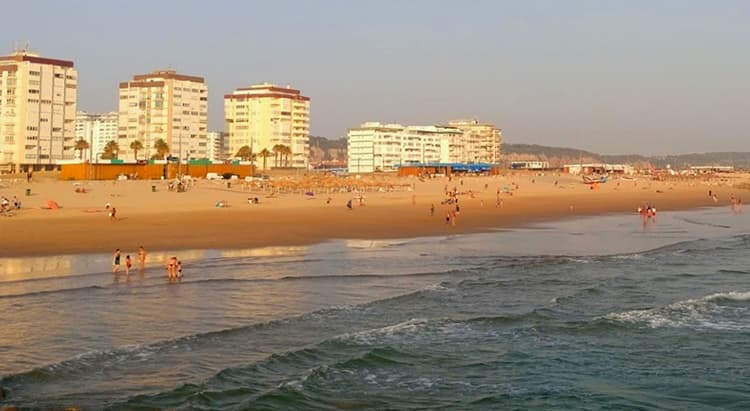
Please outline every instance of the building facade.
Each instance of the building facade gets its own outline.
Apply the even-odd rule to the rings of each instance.
[[[88,149],[81,151],[76,151],[75,158],[79,159],[83,161],[96,162],[104,150],[105,145],[110,141],[118,141],[118,112],[100,113],[90,113],[79,111],[76,116],[75,129],[75,141],[82,140],[86,141],[89,145]]]
[[[482,163],[499,164],[501,159],[502,131],[491,124],[485,123],[481,123],[475,119],[470,120],[454,120],[447,123],[451,127],[455,127],[463,131],[461,139],[452,145],[452,156],[460,162],[469,163]]]
[[[213,162],[220,161],[224,161],[228,159],[228,155],[226,151],[226,138],[227,134],[224,132],[208,132],[208,159]]]
[[[475,120],[456,120],[449,122],[448,126],[405,126],[398,124],[383,124],[376,122],[363,123],[360,127],[350,129],[348,133],[348,167],[351,172],[393,171],[400,165],[435,163],[462,163],[469,164],[483,163],[496,164],[500,162],[501,138],[501,131],[490,124],[482,124]]]
[[[34,53],[22,50],[0,58],[0,163],[15,171],[34,169],[54,168],[57,162],[63,160],[72,160],[75,154],[74,148],[77,89],[77,74],[72,61],[44,58]]]
[[[134,159],[130,144],[138,139],[144,147],[139,153],[139,159],[149,159],[155,154],[154,143],[162,139],[168,144],[170,154],[182,160],[208,158],[207,122],[207,87],[202,77],[183,75],[171,70],[159,70],[149,74],[135,75],[132,81],[120,83],[119,87],[118,136],[119,158],[129,160]]]
[[[376,122],[368,122],[349,130],[347,147],[348,167],[350,172],[394,171],[401,165],[455,161],[452,156],[454,143],[460,140],[463,133],[460,129],[453,127],[429,126],[405,126],[398,124],[383,124]]]
[[[247,146],[256,156],[265,149],[274,153],[274,147],[287,146],[291,152],[279,157],[288,158],[288,161],[280,161],[275,165],[275,155],[269,160],[270,166],[302,168],[307,168],[309,164],[309,130],[310,98],[302,95],[300,91],[288,86],[284,88],[265,83],[235,90],[232,94],[224,95],[227,138],[227,150],[230,157],[235,157],[240,148]]]

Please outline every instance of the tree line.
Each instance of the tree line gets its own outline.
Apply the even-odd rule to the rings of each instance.
[[[263,169],[267,169],[267,158],[273,156],[274,158],[274,167],[288,167],[290,163],[290,157],[292,153],[291,147],[282,144],[278,144],[273,146],[270,151],[265,148],[258,153],[254,153],[250,147],[246,145],[241,147],[235,155],[243,161],[255,161],[259,155],[263,160]],[[100,158],[106,160],[117,159],[120,150],[119,144],[113,140],[106,143],[101,154]],[[169,147],[164,139],[159,139],[154,142],[153,149],[156,149],[156,154],[152,155],[151,159],[164,160],[169,153]],[[83,139],[79,139],[75,144],[74,149],[79,152],[79,158],[83,159],[83,152],[90,148],[90,144]],[[130,143],[129,148],[133,151],[135,160],[138,160],[138,153],[145,149],[143,144],[140,140],[136,140]]]

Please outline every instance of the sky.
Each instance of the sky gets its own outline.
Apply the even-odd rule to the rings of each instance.
[[[32,49],[46,57],[73,60],[79,74],[78,109],[93,112],[117,110],[118,84],[140,74],[166,68],[205,77],[209,91],[209,129],[223,130],[223,96],[238,87],[264,82],[295,87],[311,98],[311,134],[332,138],[344,137],[348,129],[368,120],[406,124],[443,124],[452,119],[475,118],[502,128],[505,142],[582,148],[606,154],[672,154],[718,151],[750,151],[750,1],[639,0],[455,1],[392,0],[242,1],[163,0],[53,1],[30,0],[4,3],[4,17],[0,29],[0,54],[10,54],[15,44],[30,42]]]

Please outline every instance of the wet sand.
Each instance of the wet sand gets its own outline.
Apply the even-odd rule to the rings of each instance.
[[[200,181],[186,192],[168,191],[166,181],[109,181],[77,182],[49,180],[28,184],[24,181],[1,180],[0,195],[20,197],[24,207],[11,217],[0,217],[0,231],[5,241],[0,249],[0,256],[21,256],[100,252],[110,252],[116,248],[134,250],[141,244],[149,250],[221,249],[310,244],[334,238],[361,239],[399,238],[476,232],[515,227],[545,220],[608,213],[634,213],[640,205],[651,204],[661,212],[707,206],[730,206],[729,194],[750,197],[747,191],[732,187],[749,180],[747,174],[724,175],[712,179],[702,178],[668,181],[654,181],[641,176],[635,180],[614,179],[592,190],[575,176],[518,174],[504,176],[426,179],[389,177],[369,177],[372,186],[391,186],[391,190],[364,192],[365,205],[360,206],[354,193],[322,188],[285,179],[281,185],[288,188],[271,196],[271,188],[253,188],[236,181],[230,189],[222,181]],[[443,204],[445,186],[459,190],[460,208],[455,227],[446,223],[446,214],[456,206]],[[366,185],[365,179],[336,179],[336,185]],[[117,208],[117,220],[112,222],[105,207],[107,203]],[[41,209],[49,200],[55,200],[62,208],[55,210]],[[718,203],[707,196],[708,189],[718,194]],[[228,208],[214,207],[220,199],[230,204]],[[247,197],[257,197],[261,204],[248,204]],[[354,198],[352,211],[347,209],[346,201]],[[31,188],[32,196],[24,196],[26,188]],[[503,203],[497,207],[497,190]],[[75,188],[86,188],[86,193],[77,193]],[[434,216],[429,212],[432,204],[436,206]]]

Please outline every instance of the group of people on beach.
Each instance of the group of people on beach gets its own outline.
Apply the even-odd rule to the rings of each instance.
[[[0,197],[0,212],[5,213],[9,212],[12,210],[17,210],[21,208],[21,203],[19,199],[15,196],[11,200],[4,196]]]
[[[173,256],[168,259],[166,264],[167,278],[171,280],[174,279],[182,279],[182,262],[175,256]],[[119,248],[114,251],[112,265],[114,274],[118,275],[120,271],[120,267],[122,263],[122,253]],[[145,268],[147,252],[143,246],[139,246],[137,255],[138,261],[138,269],[141,274]],[[129,254],[124,259],[125,273],[128,277],[133,266],[133,260]]]
[[[640,215],[644,220],[649,219],[655,219],[657,213],[656,208],[648,204],[644,206],[638,207],[638,210],[637,210]]]
[[[119,274],[121,262],[121,251],[118,247],[115,251],[113,255],[113,260],[112,264],[113,268],[113,272],[115,275]],[[147,253],[143,246],[139,246],[138,255],[138,269],[141,273],[145,268],[145,262]],[[129,254],[125,256],[125,271],[126,275],[130,275],[130,270],[133,266],[133,262]]]
[[[180,260],[175,256],[171,256],[167,261],[166,267],[167,275],[168,279],[172,280],[181,279],[182,277],[182,264]]]

